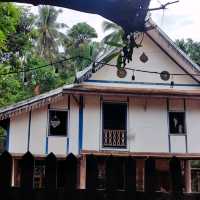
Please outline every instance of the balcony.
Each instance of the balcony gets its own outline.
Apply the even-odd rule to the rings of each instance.
[[[126,148],[127,146],[127,131],[125,130],[116,130],[104,129],[103,132],[103,147],[108,148]]]

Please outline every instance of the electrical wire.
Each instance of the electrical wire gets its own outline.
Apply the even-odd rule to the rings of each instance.
[[[124,67],[124,69],[136,72],[147,73],[152,74],[156,74],[160,75],[162,72],[155,71],[141,70],[128,67]],[[188,74],[184,73],[185,74],[181,73],[168,73],[172,76],[200,76],[200,74],[196,74],[186,73]],[[97,62],[96,60],[97,65],[98,64],[106,65],[112,67],[117,67],[117,65],[107,63],[101,62]]]
[[[78,56],[74,57],[72,57],[61,60],[54,62],[52,62],[48,64],[33,68],[27,69],[28,70],[11,71],[7,73],[4,73],[0,74],[0,76],[4,76],[14,74],[23,73],[27,73],[27,72],[36,70],[47,67],[52,66],[56,64],[59,64],[67,61],[72,60],[79,58],[87,60],[96,65],[97,64],[106,65],[112,67],[117,67],[117,65],[106,63],[108,62],[97,61],[97,60],[95,61],[89,58]],[[124,67],[123,69],[132,71],[137,72],[153,74],[157,74],[159,75],[163,72],[153,71],[143,70],[131,68],[129,67]],[[172,76],[199,76],[200,78],[200,74],[182,73],[168,73]]]
[[[27,72],[36,70],[47,67],[52,66],[56,64],[58,64],[74,59],[78,58],[76,57],[73,57],[65,59],[55,62],[48,63],[48,64],[33,68],[30,68],[26,70],[11,71],[9,72],[0,74],[0,76],[4,76],[14,74],[23,73],[27,73]]]

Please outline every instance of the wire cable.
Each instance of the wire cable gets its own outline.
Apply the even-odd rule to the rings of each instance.
[[[22,73],[26,73],[30,71],[36,70],[47,67],[57,64],[59,64],[67,61],[76,59],[78,58],[87,60],[94,64],[98,64],[105,65],[112,67],[117,67],[117,65],[111,64],[107,62],[99,61],[95,61],[90,58],[89,58],[78,56],[74,57],[72,57],[61,60],[54,62],[49,63],[45,65],[39,66],[34,68],[30,68],[26,70],[11,71],[9,72],[0,74],[0,76],[4,76],[14,74]],[[154,71],[144,70],[136,69],[128,67],[124,67],[123,69],[132,71],[137,72],[153,74],[157,74],[159,75],[163,72]],[[183,73],[168,73],[172,76],[199,76],[200,78],[200,72],[199,74]]]
[[[4,76],[14,74],[23,73],[27,73],[27,72],[36,70],[47,67],[57,64],[58,64],[74,59],[78,58],[76,57],[73,57],[65,59],[55,62],[48,63],[48,64],[33,68],[30,68],[26,70],[11,71],[9,72],[0,74],[0,76]]]

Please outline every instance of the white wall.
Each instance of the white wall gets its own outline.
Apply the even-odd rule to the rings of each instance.
[[[187,138],[184,136],[171,135],[169,143],[168,129],[167,99],[145,98],[128,98],[119,98],[113,96],[101,98],[106,101],[122,102],[129,102],[128,107],[128,151],[135,152],[169,152],[169,144],[171,144],[171,153],[186,153],[186,145],[188,142],[188,153],[200,153],[200,122],[200,101],[194,100],[186,100],[186,122]],[[45,154],[46,146],[46,137],[48,137],[48,153],[53,152],[60,155],[65,155],[67,151],[75,154],[79,154],[79,106],[72,96],[70,99],[70,103],[68,137],[57,137],[48,136],[48,125],[48,111],[47,106],[32,111],[30,133],[30,151],[35,154]],[[101,148],[102,121],[101,116],[101,101],[100,97],[90,96],[86,96],[84,99],[84,105],[83,112],[84,116],[83,121],[83,150],[92,150],[94,151],[105,150]],[[10,134],[9,151],[13,153],[24,153],[27,151],[28,143],[28,135],[29,113],[25,113],[12,118],[10,126]],[[181,99],[179,100],[169,99],[169,111],[184,111],[184,101]],[[68,98],[66,97],[56,104],[50,106],[51,108],[60,109],[68,109]],[[67,146],[67,140],[69,140],[69,146]]]
[[[168,126],[167,101],[166,99],[154,99],[134,98],[129,98],[128,113],[128,150],[132,152],[169,152]],[[84,140],[83,150],[94,150],[98,151],[101,147],[102,121],[101,116],[101,112],[100,107],[101,103],[99,98],[90,96],[85,97],[84,118]],[[104,98],[102,99],[111,101],[115,102],[120,101],[126,102],[128,98],[119,99],[114,97],[110,98]]]
[[[86,150],[94,150],[98,151],[101,143],[100,136],[101,129],[101,125],[100,112],[101,114],[100,105],[100,97],[98,97],[86,96],[84,99],[84,109],[83,134],[83,149]]]
[[[67,142],[66,137],[54,136],[56,137],[52,136],[49,136],[48,139],[48,153],[49,153],[53,152],[54,154],[61,155],[65,155],[67,152]]]
[[[129,109],[129,135],[128,135],[130,151],[135,152],[169,152],[168,137],[168,131],[167,112],[167,108],[166,99],[152,99],[134,98],[130,98]]]
[[[46,105],[45,107],[38,109],[32,111],[31,116],[30,141],[30,152],[32,152],[34,154],[44,154],[45,152],[46,145],[46,141],[47,125],[47,113],[48,109]]]
[[[15,117],[11,118],[10,123],[9,148],[9,152],[14,153],[23,153],[27,152],[28,140],[28,129],[29,117],[29,113],[23,113],[25,114],[21,114]]]
[[[76,155],[79,153],[78,138],[79,140],[79,107],[77,103],[72,96],[71,98],[70,96],[70,106],[69,127],[69,153],[72,153]]]
[[[186,153],[186,140],[185,136],[173,135],[171,137],[170,135],[171,150],[172,153]]]
[[[188,100],[186,106],[186,116],[187,128],[188,146],[188,151],[191,153],[200,153],[200,101],[196,100]]]
[[[68,117],[69,121],[68,126],[68,135],[64,136],[48,136],[48,106],[44,106],[40,108],[32,110],[31,114],[30,135],[30,141],[29,139],[30,145],[30,152],[36,155],[40,155],[45,154],[48,148],[48,153],[52,152],[58,155],[66,155],[67,151],[70,153],[78,154],[78,131],[79,123],[78,125],[79,119],[79,108],[77,104],[71,96],[70,101],[68,105],[68,96],[67,95],[63,97],[58,101],[50,105],[50,109],[68,110],[68,106],[71,108],[68,112]],[[9,144],[9,151],[13,153],[23,153],[27,152],[28,148],[28,136],[29,116],[29,112],[16,116],[11,119],[10,129]]]

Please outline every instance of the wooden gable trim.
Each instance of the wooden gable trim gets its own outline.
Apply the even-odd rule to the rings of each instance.
[[[159,44],[157,44],[159,43],[155,41],[151,35],[147,32],[146,34],[149,38],[151,40],[166,54],[175,64],[179,67],[187,74],[189,74],[175,59]],[[191,73],[189,76],[198,83],[200,83],[200,79],[199,81],[195,76],[192,76]],[[198,72],[196,68],[195,67],[196,73],[199,73],[199,70]]]

